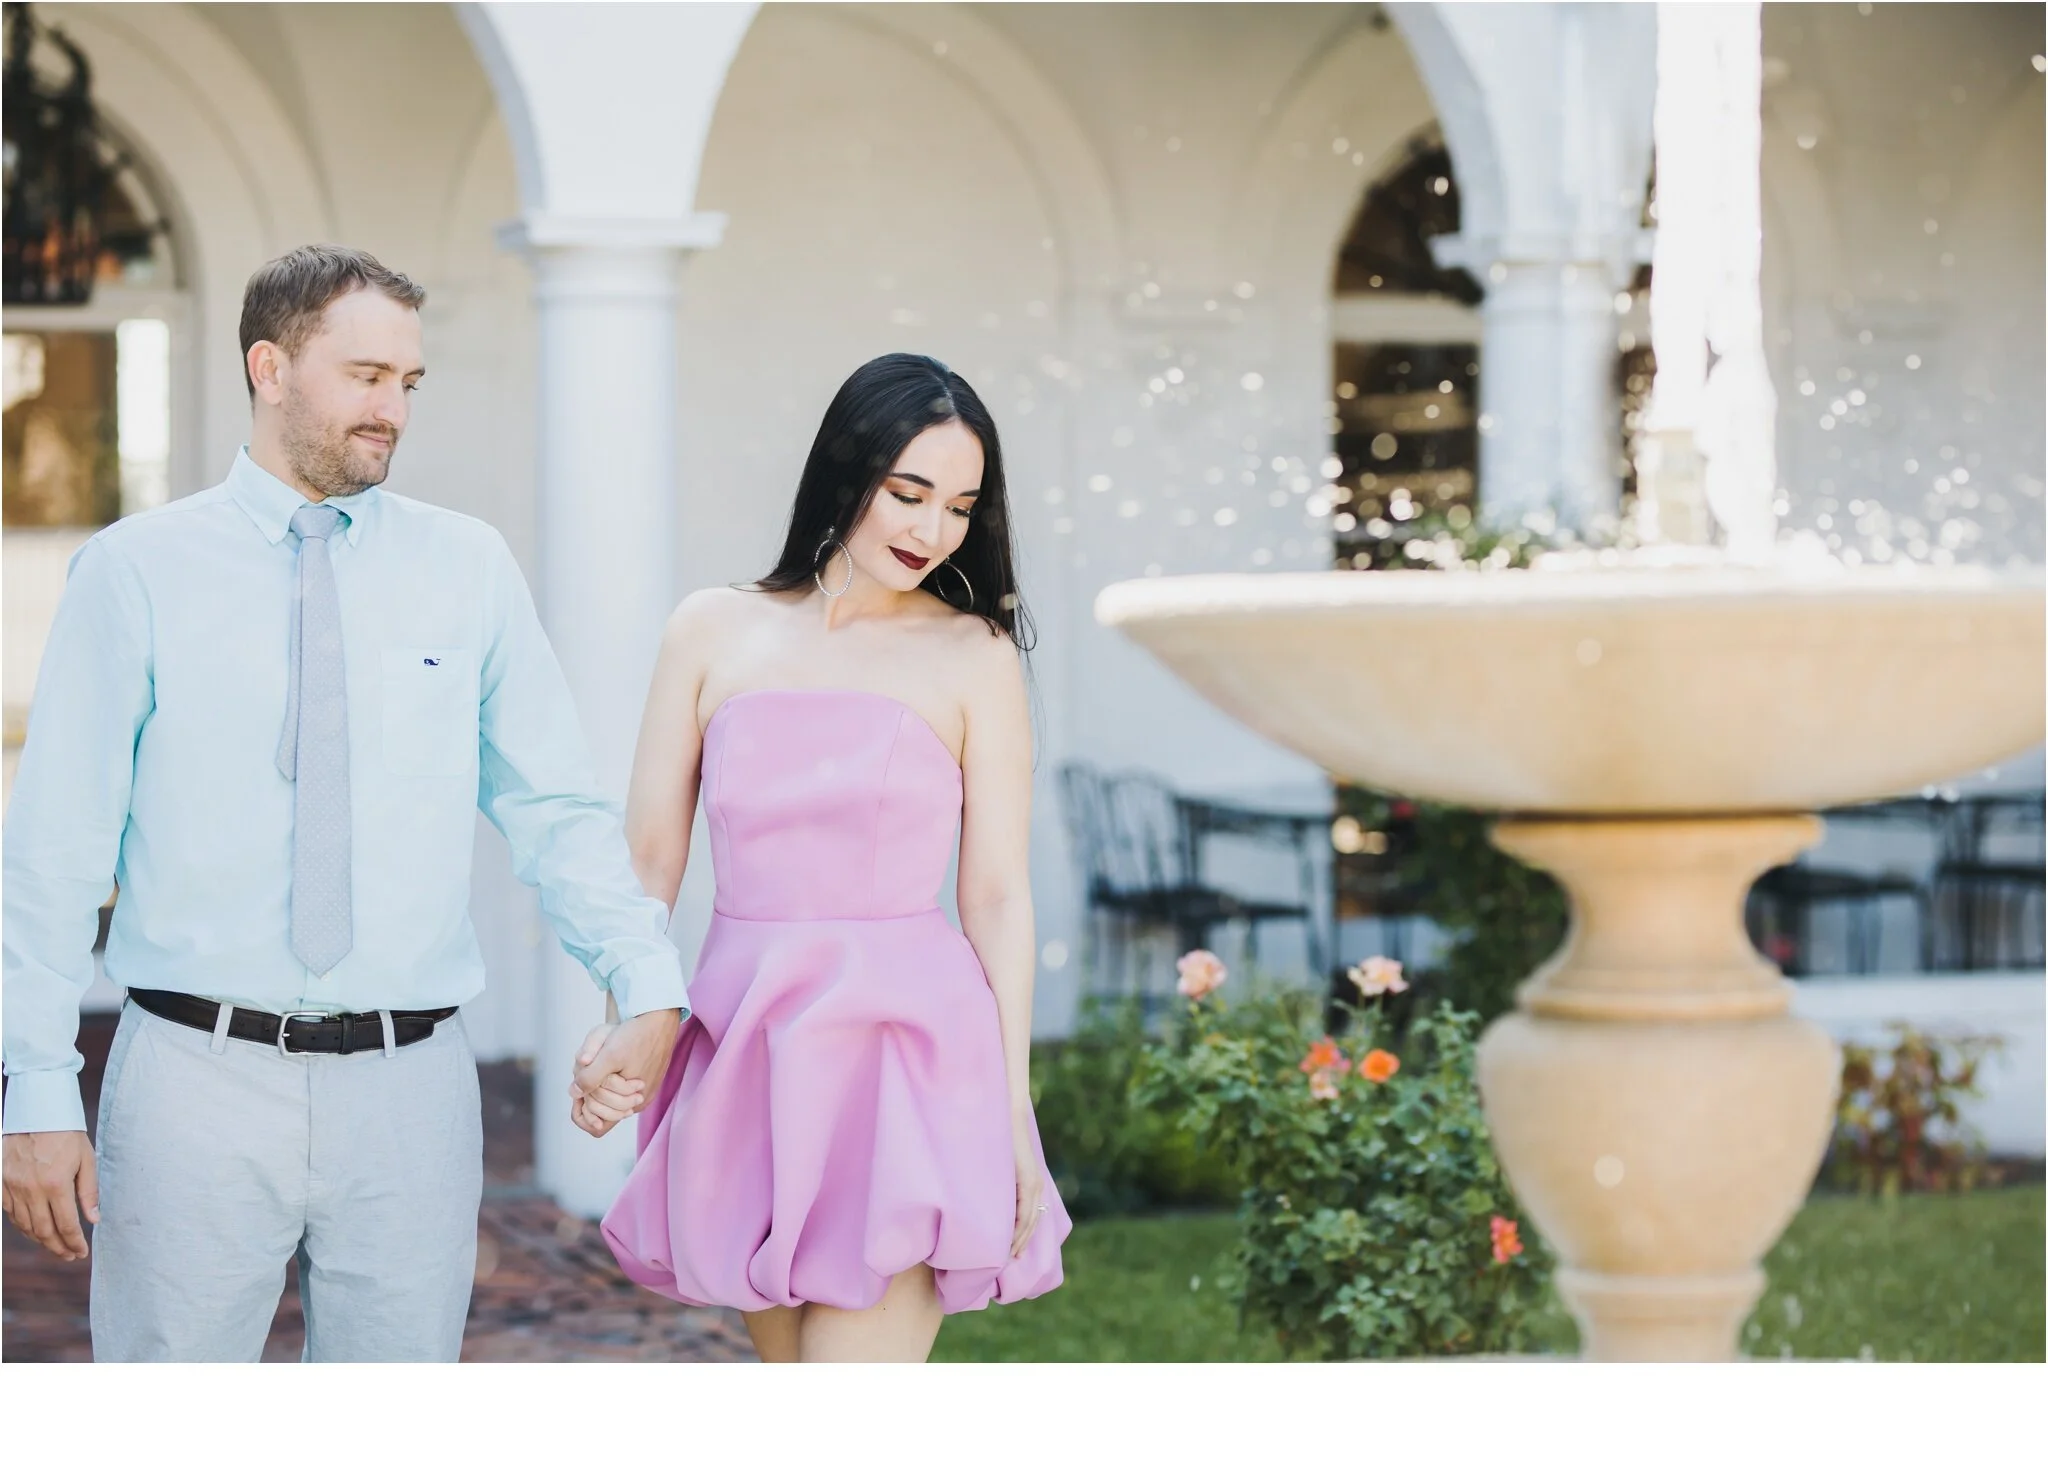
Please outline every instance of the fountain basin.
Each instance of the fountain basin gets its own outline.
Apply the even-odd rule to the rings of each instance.
[[[1097,598],[1097,619],[1128,634],[1226,712],[1341,777],[1391,791],[1505,812],[1494,843],[1559,878],[1572,904],[1565,945],[1517,990],[1518,1010],[1492,1023],[1477,1049],[1476,1074],[1494,1145],[1510,1182],[1561,1264],[1556,1279],[1590,1360],[1711,1360],[1737,1357],[1741,1324],[1764,1287],[1760,1258],[1795,1213],[1829,1142],[1841,1058],[1825,1032],[1788,1014],[1789,984],[1749,944],[1741,914],[1751,881],[1819,836],[1810,809],[1902,792],[1979,768],[2041,741],[2044,721],[2044,592],[2040,573],[1837,571],[1692,564],[1651,568],[1192,577],[1117,583]]]
[[[1098,621],[1122,630],[1227,713],[1344,779],[1432,800],[1506,811],[1605,815],[1718,814],[1804,810],[1903,793],[1995,762],[2043,739],[2044,597],[2040,572],[1842,570],[1833,573],[1734,568],[1217,575],[1129,581],[1106,587],[1095,604]]]

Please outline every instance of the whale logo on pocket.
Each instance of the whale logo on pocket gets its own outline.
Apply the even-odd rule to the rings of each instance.
[[[441,663],[441,659],[437,657],[423,658],[423,665],[430,667],[438,667]]]

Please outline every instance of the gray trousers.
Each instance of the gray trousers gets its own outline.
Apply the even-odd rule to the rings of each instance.
[[[90,1315],[95,1361],[254,1361],[259,1359],[281,1294],[286,1261],[296,1256],[306,1328],[305,1361],[454,1361],[459,1355],[473,1279],[482,1177],[481,1109],[475,1060],[458,1015],[412,1046],[339,1055],[300,1055],[167,1022],[130,1003],[123,1011],[104,1078],[97,1134],[101,1219],[93,1231]]]

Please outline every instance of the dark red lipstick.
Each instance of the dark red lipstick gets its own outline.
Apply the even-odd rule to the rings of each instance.
[[[903,550],[892,547],[891,552],[901,562],[912,570],[923,570],[930,562],[928,558],[916,556]]]

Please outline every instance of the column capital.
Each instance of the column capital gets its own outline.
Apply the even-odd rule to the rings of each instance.
[[[531,212],[499,226],[495,236],[500,247],[514,252],[531,253],[556,250],[670,250],[680,253],[715,248],[721,243],[728,219],[724,213],[705,212],[663,217],[602,217]]]

